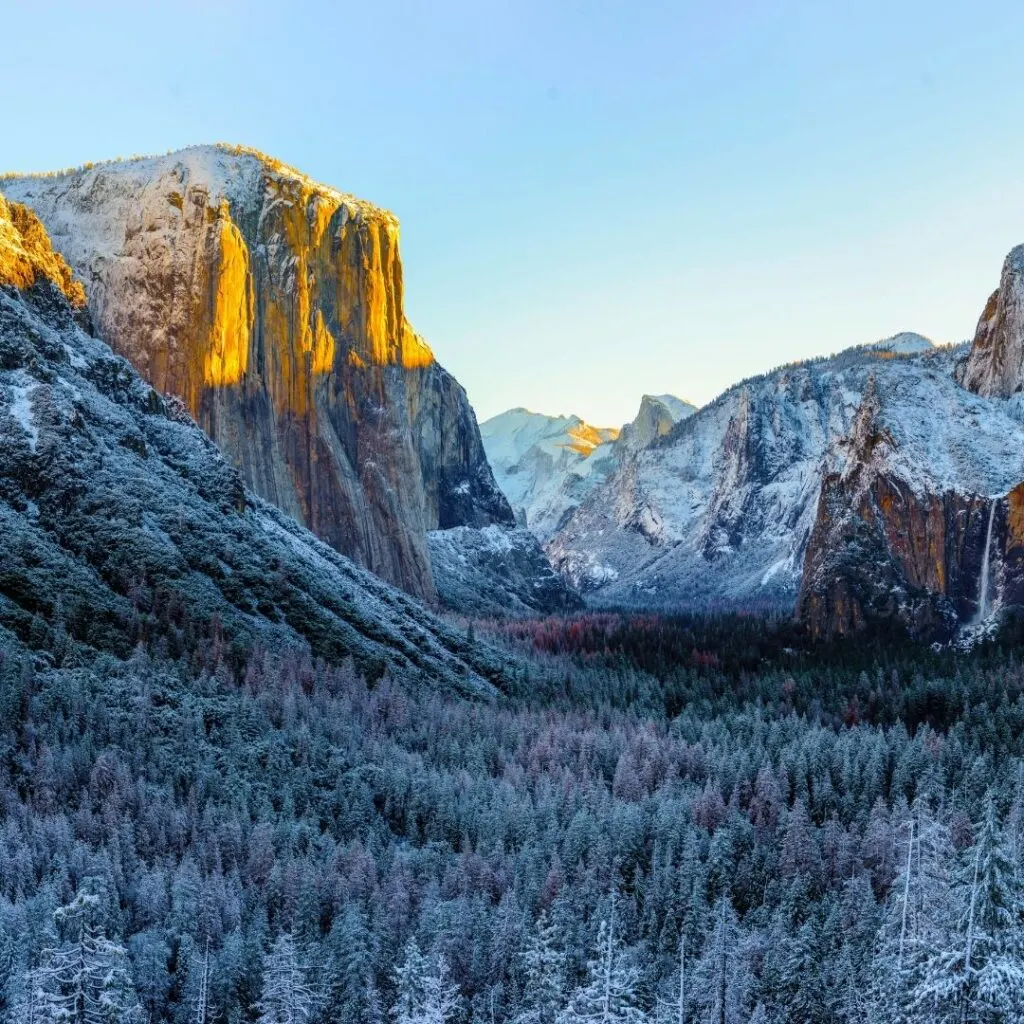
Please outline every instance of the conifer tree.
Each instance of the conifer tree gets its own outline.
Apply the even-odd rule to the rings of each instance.
[[[516,1024],[553,1024],[565,1002],[566,969],[564,952],[561,948],[557,926],[552,923],[546,911],[542,910],[522,956],[524,976],[523,1010],[515,1017]]]
[[[328,940],[329,974],[327,1002],[323,1009],[323,1018],[328,1021],[337,1020],[353,1021],[359,1024],[377,1024],[381,1016],[378,993],[374,975],[374,953],[369,926],[365,915],[357,904],[348,904],[340,917],[336,921]]]
[[[277,938],[264,960],[261,997],[257,1003],[257,1024],[306,1024],[312,1016],[317,1002],[314,991],[309,983],[307,968],[291,934],[285,933]]]
[[[950,895],[955,914],[944,943],[926,958],[912,994],[911,1010],[916,1020],[945,1024],[999,1024],[1020,1019],[1024,1006],[1024,966],[1021,924],[1022,909],[1021,890],[1010,847],[1001,832],[991,792],[973,845],[966,849]]]
[[[43,951],[42,964],[37,991],[43,1008],[42,1019],[67,1024],[133,1024],[143,1017],[134,988],[126,951],[121,944],[107,937],[103,928],[101,899],[96,893],[82,889],[69,904],[57,908],[53,916],[58,938],[56,943]]]
[[[701,1008],[700,1020],[709,1024],[738,1024],[746,1019],[746,978],[744,972],[740,930],[736,915],[729,899],[722,895],[714,907],[714,924],[695,972],[695,1000]]]
[[[410,938],[405,947],[403,959],[395,971],[396,999],[391,1012],[395,1024],[447,1024],[453,1017],[458,1007],[458,993],[449,980],[447,962],[443,956],[439,957],[433,969],[420,950],[415,938]]]
[[[11,1024],[48,1024],[52,1019],[52,1005],[46,985],[46,975],[42,968],[36,966],[26,968],[22,971],[11,997],[5,1018]]]
[[[613,899],[610,920],[601,922],[594,954],[589,962],[587,981],[573,992],[568,1004],[557,1017],[557,1024],[640,1024],[645,1018],[638,1006],[638,978],[635,970],[626,961],[615,934],[615,904]]]

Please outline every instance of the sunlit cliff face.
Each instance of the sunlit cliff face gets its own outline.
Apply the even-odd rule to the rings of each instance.
[[[18,288],[29,288],[41,279],[49,280],[56,284],[74,306],[84,306],[86,299],[81,283],[74,279],[71,271],[64,259],[54,251],[45,230],[34,213],[21,204],[8,202],[0,193],[0,284],[12,285]]]
[[[264,202],[257,229],[258,238],[266,239],[249,277],[256,284],[264,333],[263,348],[276,361],[268,378],[277,410],[306,411],[315,379],[338,368],[340,358],[351,367],[398,365],[407,368],[430,366],[434,355],[405,321],[398,222],[390,213],[323,189],[299,177],[267,175]]]
[[[204,341],[202,334],[206,325],[200,320],[195,326],[198,335],[194,342],[203,352],[203,384],[214,387],[239,383],[247,369],[254,317],[254,301],[248,248],[237,227],[231,220],[227,202],[222,200],[210,233],[211,259],[207,264],[213,277],[209,289],[211,300],[209,331]]]
[[[398,222],[390,213],[317,184],[268,160],[259,164],[261,205],[255,210],[245,204],[249,197],[211,194],[210,182],[196,179],[182,166],[162,175],[146,189],[116,247],[117,266],[105,271],[93,303],[101,333],[138,365],[159,389],[180,395],[198,418],[205,392],[240,385],[249,377],[258,377],[269,392],[278,414],[306,415],[317,379],[343,367],[400,366],[410,369],[431,366],[434,356],[405,320]],[[130,303],[109,303],[107,295],[130,288],[138,298]],[[102,194],[105,182],[101,178],[95,189]]]
[[[163,156],[93,165],[48,176],[7,176],[0,187],[39,214],[57,248],[83,280],[96,332],[161,392],[177,395],[259,495],[273,502],[341,551],[391,581],[428,600],[435,594],[426,544],[426,531],[453,526],[512,522],[512,513],[492,478],[466,395],[441,367],[405,319],[398,222],[390,212],[311,180],[293,169],[253,151],[223,145],[195,147]]]
[[[613,428],[596,428],[582,421],[577,425],[571,428],[568,433],[570,439],[567,445],[571,450],[585,457],[589,455],[602,444],[614,440],[618,437],[619,431]]]

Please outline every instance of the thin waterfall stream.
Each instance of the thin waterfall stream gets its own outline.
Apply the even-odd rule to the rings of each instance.
[[[990,611],[989,605],[990,573],[990,551],[992,538],[994,515],[997,502],[994,499],[991,503],[987,527],[986,538],[981,566],[980,575],[978,609],[975,623],[981,623],[986,619]]]

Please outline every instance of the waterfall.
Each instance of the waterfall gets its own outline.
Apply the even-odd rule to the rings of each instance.
[[[979,623],[983,622],[990,612],[989,601],[990,577],[990,553],[994,516],[997,501],[993,500],[991,504],[980,574],[978,609],[975,621]]]

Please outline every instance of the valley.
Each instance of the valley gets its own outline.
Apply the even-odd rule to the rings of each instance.
[[[1024,678],[1019,661],[1024,593],[1023,258],[1013,250],[970,344],[940,347],[911,332],[743,380],[700,409],[670,394],[642,395],[635,418],[612,428],[516,408],[478,424],[469,397],[405,320],[397,219],[252,150],[216,145],[44,175],[0,178],[0,703],[0,1019],[16,1024],[328,1024],[576,1024],[918,1022],[1016,1020],[1024,1005]]]

